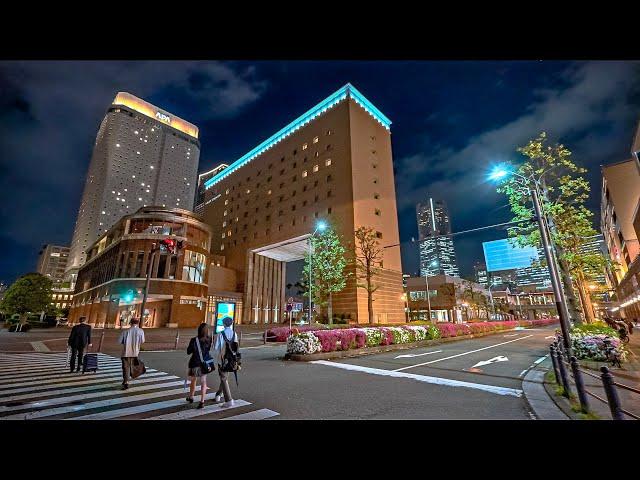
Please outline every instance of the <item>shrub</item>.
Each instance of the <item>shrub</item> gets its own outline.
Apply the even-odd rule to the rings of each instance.
[[[363,328],[365,335],[365,343],[367,347],[377,346],[382,345],[383,340],[385,337],[385,335],[381,328]]]
[[[325,330],[313,332],[318,339],[322,347],[322,352],[331,352],[336,350],[337,346],[337,342],[339,338],[339,332],[335,330]]]
[[[571,334],[577,333],[590,334],[603,334],[608,336],[613,337],[619,338],[619,332],[602,322],[594,322],[596,323],[578,325],[574,326],[571,331]]]
[[[289,336],[287,340],[287,352],[294,354],[310,354],[318,352],[322,350],[322,347],[318,339],[313,332],[304,332],[298,334]]]
[[[620,341],[619,338],[602,334],[584,334],[580,332],[570,333],[573,351],[577,359],[585,359],[597,361],[605,361],[608,359],[606,353],[605,340],[611,343],[614,350],[619,356],[622,361],[626,360],[628,353]]]

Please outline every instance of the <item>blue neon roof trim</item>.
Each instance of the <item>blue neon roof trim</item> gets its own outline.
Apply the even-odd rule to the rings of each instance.
[[[392,122],[354,87],[350,83],[346,85],[331,95],[302,115],[234,162],[228,167],[210,179],[205,182],[205,190],[209,188],[237,170],[314,119],[349,96],[377,121],[389,131]]]

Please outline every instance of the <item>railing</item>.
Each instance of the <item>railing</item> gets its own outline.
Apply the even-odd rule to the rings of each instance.
[[[566,358],[568,354],[562,348],[562,343],[557,340],[550,347],[550,354],[552,361],[555,375],[556,383],[563,388],[563,396],[568,398],[572,396],[572,391],[569,376],[573,379],[577,393],[582,413],[590,413],[591,410],[587,396],[594,398],[608,406],[613,420],[625,420],[625,415],[640,421],[640,416],[623,408],[618,394],[617,387],[635,394],[640,394],[640,390],[616,381],[606,365],[600,368],[601,374],[597,375],[581,368],[575,356],[570,356],[568,362]],[[606,399],[587,389],[582,378],[583,374],[601,381],[606,395]],[[566,367],[570,367],[569,375]]]

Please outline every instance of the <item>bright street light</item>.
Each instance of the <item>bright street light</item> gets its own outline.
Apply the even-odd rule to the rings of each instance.
[[[322,221],[319,221],[316,226],[317,227],[316,230],[323,231],[325,230],[327,226],[326,222]]]
[[[309,325],[311,325],[312,319],[312,253],[313,255],[312,246],[312,238],[318,231],[323,232],[327,228],[327,224],[325,221],[321,220],[316,223],[316,228],[309,238]]]
[[[511,167],[507,165],[496,165],[491,171],[488,177],[489,180],[494,181],[500,180],[508,176],[513,173]]]

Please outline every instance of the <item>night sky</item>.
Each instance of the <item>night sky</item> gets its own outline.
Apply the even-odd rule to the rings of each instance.
[[[199,126],[201,143],[200,172],[225,161],[229,164],[347,82],[352,83],[393,122],[391,130],[404,273],[417,273],[417,248],[410,239],[417,236],[415,204],[429,196],[447,201],[454,231],[510,220],[506,199],[485,181],[487,169],[496,162],[520,159],[515,149],[543,130],[573,151],[575,160],[589,169],[592,193],[589,203],[599,226],[600,165],[628,159],[633,135],[640,116],[640,62],[488,61],[428,61],[361,62],[353,61],[165,62],[33,62],[0,62],[0,195],[3,251],[0,262],[0,280],[11,282],[21,274],[35,270],[38,252],[43,243],[69,245],[98,126],[117,91],[127,91]],[[481,242],[507,236],[504,230],[454,237],[461,274],[471,275],[474,261],[482,259]]]

